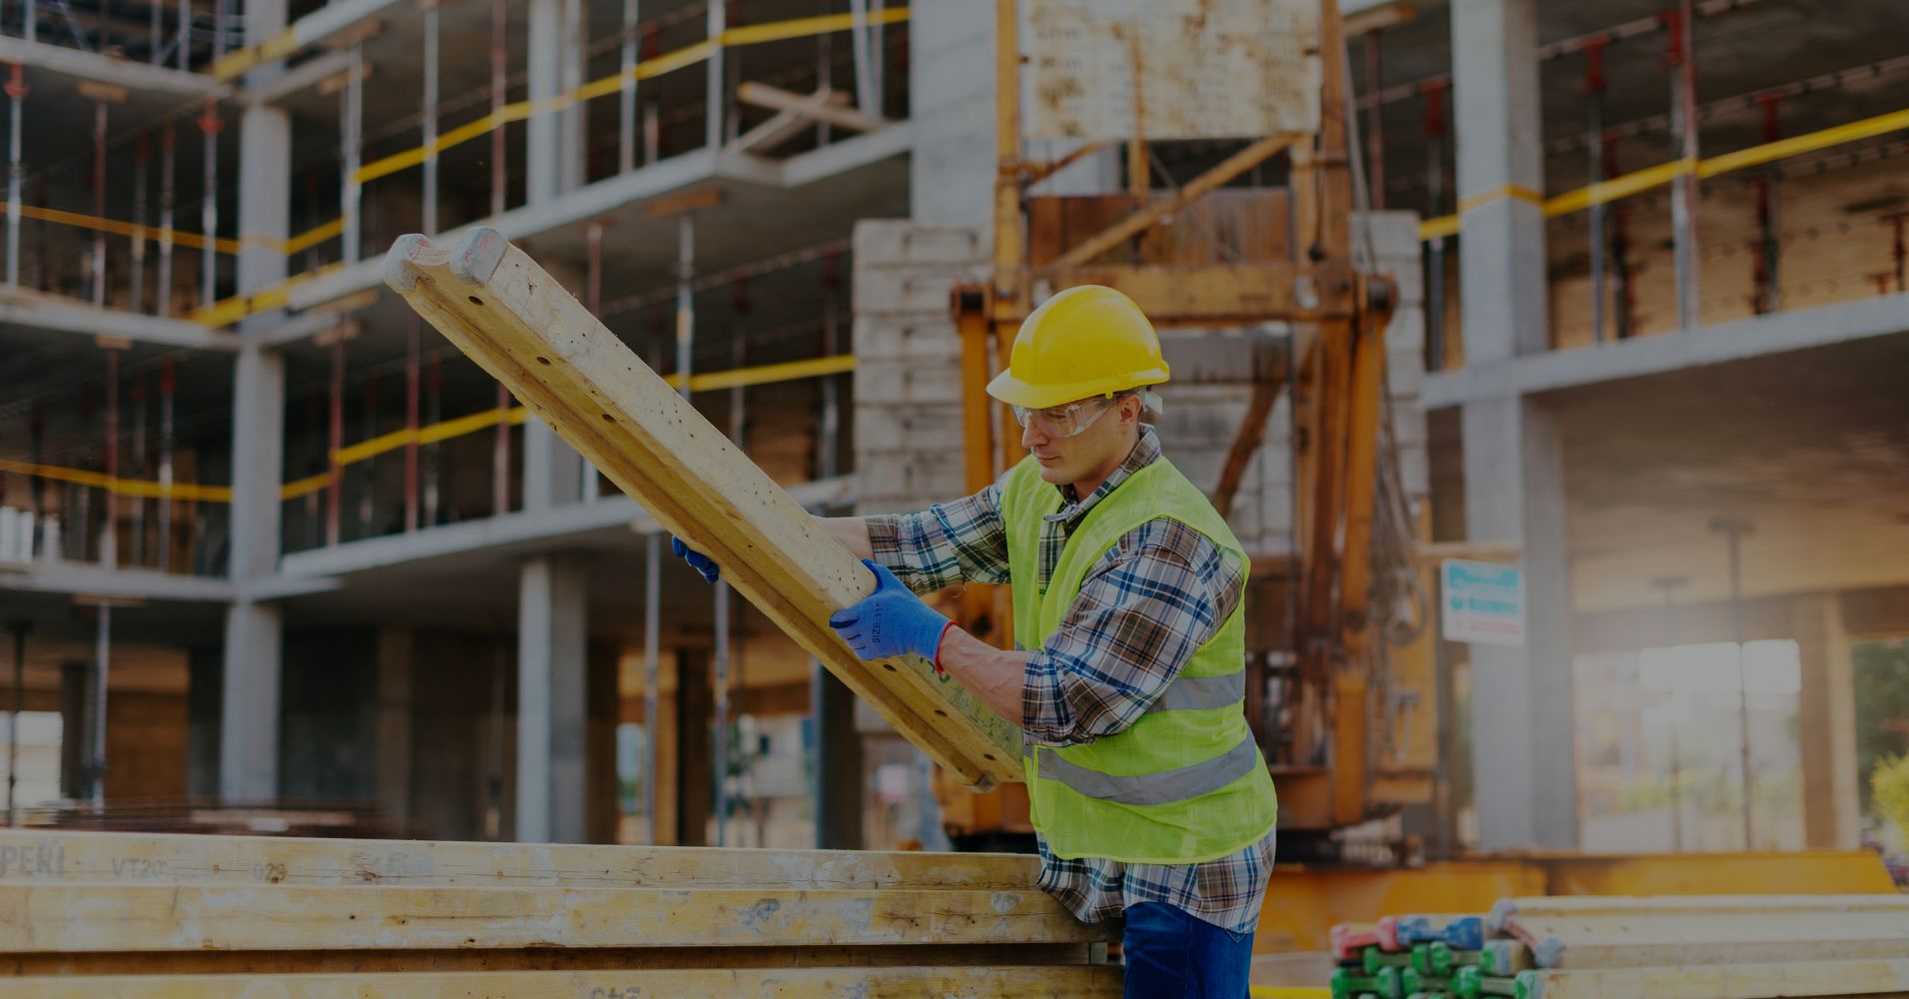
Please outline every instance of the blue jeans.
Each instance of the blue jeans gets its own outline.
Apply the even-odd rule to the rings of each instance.
[[[1236,933],[1219,928],[1177,908],[1157,902],[1142,902],[1126,908],[1123,942],[1126,999],[1247,999],[1253,932]]]

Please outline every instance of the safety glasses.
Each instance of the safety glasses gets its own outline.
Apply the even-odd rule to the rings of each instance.
[[[1111,408],[1118,396],[1078,401],[1044,409],[1033,409],[1017,406],[1010,407],[1017,422],[1023,429],[1032,426],[1046,436],[1061,439],[1071,438],[1083,433]]]

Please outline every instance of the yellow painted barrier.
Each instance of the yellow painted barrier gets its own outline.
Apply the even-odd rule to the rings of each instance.
[[[1704,179],[1851,142],[1909,129],[1909,109],[1905,109],[1701,160],[1682,159],[1658,165],[1542,200],[1544,218],[1558,217],[1631,196],[1668,183],[1691,172]],[[1525,199],[1526,190],[1511,185],[1461,201],[1459,213],[1423,220],[1418,231],[1422,241],[1451,236],[1460,232],[1462,215],[1484,205],[1510,197]]]
[[[416,431],[401,428],[339,449],[331,454],[335,470],[408,446],[410,444],[429,445],[504,424],[521,425],[528,417],[528,409],[520,405],[481,411],[419,427]],[[229,486],[176,483],[168,487],[153,481],[111,477],[96,471],[0,459],[0,471],[108,490],[119,495],[149,498],[167,497],[208,502],[230,502],[233,496]],[[850,372],[856,367],[856,357],[847,354],[697,374],[689,379],[692,393],[798,380]],[[282,484],[280,500],[296,499],[328,487],[335,471],[327,471]],[[665,378],[674,387],[681,387],[680,376]]]
[[[230,502],[231,490],[226,486],[177,483],[167,486],[155,481],[110,476],[96,471],[0,459],[0,472],[7,472],[54,481],[68,482],[83,486],[102,489],[117,495],[145,498],[169,498],[213,502]]]

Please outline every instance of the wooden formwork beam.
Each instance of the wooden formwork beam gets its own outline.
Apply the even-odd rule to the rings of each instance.
[[[1722,965],[1639,968],[1591,971],[1526,971],[1519,975],[1519,993],[1542,999],[1617,999],[1622,996],[1655,999],[1760,999],[1773,996],[1806,997],[1891,996],[1909,995],[1909,960],[1901,959],[1860,960],[1775,963],[1754,962]]]
[[[0,830],[0,884],[151,883],[242,886],[262,883],[303,886],[395,885],[400,886],[645,888],[775,888],[797,890],[886,889],[1017,891],[1035,887],[1039,858],[1012,854],[887,851],[790,850],[222,836],[16,830]]]
[[[1079,922],[1045,892],[898,889],[853,890],[358,886],[119,884],[73,884],[0,886],[0,954],[101,954],[218,951],[332,951],[758,947],[776,948],[1082,943],[1104,939],[1103,932]]]
[[[791,498],[530,258],[491,228],[477,228],[450,251],[416,235],[400,238],[387,257],[386,281],[430,323],[504,385],[670,530],[717,560],[731,584],[930,757],[973,786],[1022,780],[1020,731],[954,684],[939,682],[927,663],[914,657],[864,664],[827,625],[827,616],[873,592],[874,578]]]
[[[957,999],[1038,996],[1054,999],[1114,999],[1123,993],[1120,968],[1111,966],[806,968],[715,970],[623,970],[305,975],[266,974],[82,977],[43,977],[0,979],[0,999],[95,999],[136,995],[145,999],[252,999],[261,995],[283,999],[386,999],[467,999],[474,996],[509,996],[515,999],[595,999],[682,996],[776,996],[785,999],[832,999],[839,996],[936,996]]]

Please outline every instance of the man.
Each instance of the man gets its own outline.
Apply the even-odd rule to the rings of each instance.
[[[1202,492],[1162,456],[1156,433],[1143,419],[1154,386],[1169,379],[1157,335],[1135,303],[1114,289],[1084,285],[1056,294],[1026,319],[1013,344],[1009,367],[988,385],[989,394],[1011,406],[1030,455],[994,484],[974,495],[910,515],[825,519],[826,528],[866,562],[879,581],[873,595],[833,615],[830,623],[865,660],[919,654],[1026,731],[1030,809],[1043,861],[1040,884],[1088,923],[1123,915],[1127,996],[1245,997],[1253,935],[1273,862],[1276,806],[1272,780],[1244,719],[1244,586],[1249,558]],[[915,596],[963,581],[1011,584],[1016,651],[999,650],[962,630]],[[714,564],[677,543],[676,549],[713,580]]]

